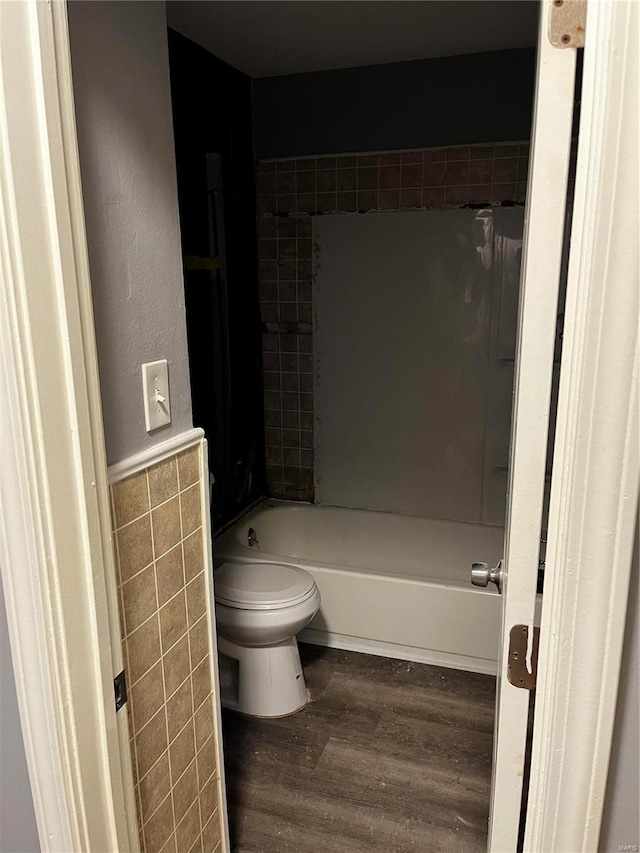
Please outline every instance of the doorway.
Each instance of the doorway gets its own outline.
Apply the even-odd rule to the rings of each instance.
[[[406,63],[387,63],[364,70],[357,67],[258,77],[252,85],[257,193],[251,204],[257,219],[258,257],[253,279],[228,283],[245,298],[238,336],[246,343],[257,331],[246,319],[260,305],[264,492],[239,499],[238,512],[217,521],[216,564],[286,565],[311,575],[322,597],[321,608],[302,634],[304,667],[313,678],[319,656],[328,666],[343,658],[375,680],[390,660],[427,679],[435,671],[454,695],[462,683],[440,666],[478,675],[478,683],[490,684],[496,671],[500,636],[498,592],[471,588],[467,574],[471,562],[498,563],[502,552],[507,487],[524,204],[526,199],[535,48],[515,48],[417,59],[408,83]],[[517,108],[509,114],[510,134],[497,138],[474,113],[464,81],[479,67],[487,81],[518,79]],[[229,766],[231,814],[243,814],[271,778],[243,760]],[[367,95],[384,92],[384,75],[388,92],[401,92],[406,114],[394,140],[378,132],[380,102],[373,109]],[[229,712],[227,730],[238,744],[260,732],[268,742],[283,725],[249,723]],[[369,119],[354,126],[334,118],[318,132],[318,118],[343,110],[338,88],[349,105],[369,104]],[[406,93],[421,95],[441,118],[434,136],[421,125]],[[222,704],[238,707],[238,667],[222,665]],[[460,819],[470,832],[463,845],[485,847],[486,816]],[[290,739],[297,724],[314,727],[315,701],[291,719]],[[467,119],[466,125],[436,109],[443,92]],[[237,816],[237,849],[251,849],[250,823]],[[192,133],[176,122],[177,149],[185,158]],[[186,52],[171,66],[174,81],[184,73]],[[373,757],[381,739],[373,728],[367,748]],[[202,34],[199,47],[182,46],[205,62]],[[407,85],[395,88],[389,81],[396,72]],[[297,791],[297,780],[282,799]],[[223,192],[234,193],[232,180]]]
[[[612,20],[610,22],[606,15],[607,14],[603,13],[599,15],[601,16],[600,17],[596,23],[602,24],[603,23],[611,23],[611,27],[612,25],[614,29],[614,33],[618,34],[618,30],[616,30],[614,25],[618,26],[616,25],[619,23],[623,23],[622,19],[622,17],[620,21],[616,20],[618,19],[614,20],[613,19],[616,16],[611,16],[612,18]],[[611,681],[610,677],[608,683],[613,685],[615,688],[615,684],[617,681],[617,676],[613,678],[613,681]],[[600,44],[598,44],[598,51],[600,51],[604,56],[604,52]],[[606,676],[609,677],[608,670],[605,666],[605,670],[604,675],[608,675]],[[624,63],[622,63],[620,67],[625,68]],[[618,337],[620,334],[620,328],[618,328]],[[614,70],[618,71],[618,66],[617,67],[616,65]],[[583,188],[581,188],[584,194],[584,186],[581,187]],[[602,481],[600,481],[600,487],[602,487]],[[596,31],[599,38],[600,34],[600,33]],[[625,13],[625,12],[623,12],[622,15],[623,18]],[[628,28],[624,31],[627,32],[629,31]],[[599,178],[598,174],[597,176],[596,174],[596,178]],[[567,426],[563,424],[562,427]],[[583,775],[586,780],[587,777]],[[34,170],[34,172],[36,171],[38,170]],[[587,192],[587,196],[589,195]],[[11,125],[8,126],[11,127]],[[623,596],[622,596],[623,598],[625,597]],[[597,129],[596,132],[597,134]],[[599,364],[598,367],[600,366]],[[607,590],[602,590],[605,591]],[[624,601],[623,604],[624,606]],[[600,677],[600,672],[599,675]],[[596,830],[597,832],[597,827]]]

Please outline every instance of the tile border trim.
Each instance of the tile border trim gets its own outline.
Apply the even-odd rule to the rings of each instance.
[[[195,427],[160,443],[152,446],[108,467],[108,480],[110,485],[137,473],[196,445],[204,439],[205,435],[202,428]]]

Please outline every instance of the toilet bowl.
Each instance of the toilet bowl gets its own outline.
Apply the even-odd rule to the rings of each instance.
[[[312,576],[302,568],[280,564],[256,563],[225,563],[215,571],[214,580],[222,706],[245,714],[258,717],[275,717],[288,715],[302,709],[307,703],[307,692],[299,655],[296,636],[313,618],[320,606],[320,594]]]

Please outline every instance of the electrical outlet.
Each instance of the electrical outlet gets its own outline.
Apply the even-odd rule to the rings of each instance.
[[[170,402],[168,376],[168,361],[164,359],[142,365],[143,390],[146,432],[150,432],[171,423]]]

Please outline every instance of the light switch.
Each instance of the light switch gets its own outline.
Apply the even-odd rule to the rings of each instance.
[[[149,432],[171,423],[168,375],[168,361],[164,359],[142,365],[143,389],[146,431]]]

